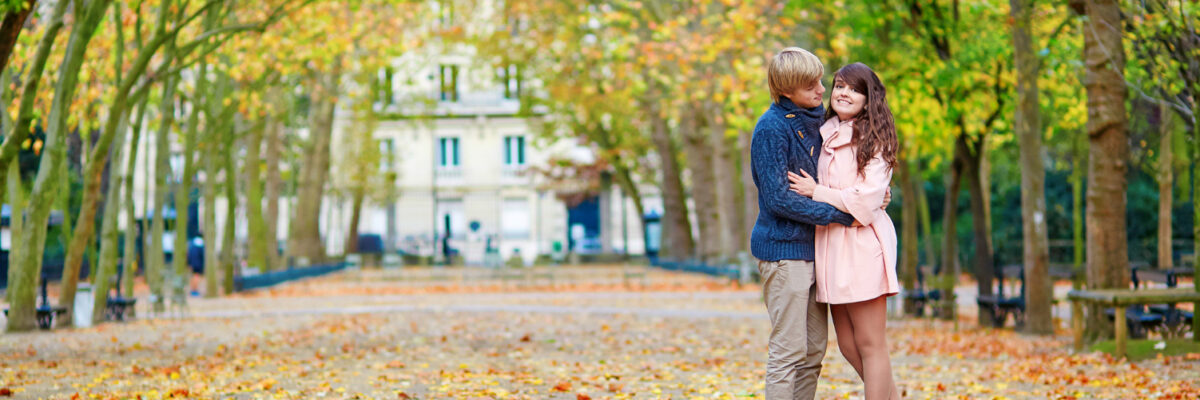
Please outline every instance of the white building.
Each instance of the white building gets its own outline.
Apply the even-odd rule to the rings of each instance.
[[[383,116],[373,133],[389,164],[381,166],[380,173],[396,172],[394,203],[382,204],[368,200],[364,205],[358,232],[382,236],[387,250],[427,256],[441,255],[446,243],[469,264],[482,264],[489,248],[504,261],[516,253],[529,264],[538,256],[571,252],[644,254],[641,217],[616,186],[582,205],[570,209],[535,171],[554,156],[586,162],[594,157],[591,149],[570,139],[550,141],[536,129],[543,115],[537,110],[521,110],[520,92],[537,89],[537,81],[520,82],[517,67],[495,68],[477,59],[475,49],[461,44],[447,49],[432,41],[426,47],[393,60],[391,70],[379,72],[390,88],[375,106]],[[332,143],[330,180],[320,213],[321,234],[329,256],[344,254],[352,210],[351,199],[334,189],[347,177],[338,167],[355,154],[345,146],[353,115],[347,108],[337,109]],[[145,211],[153,152],[153,134],[148,131],[137,160],[136,200],[139,216]],[[294,198],[281,200],[277,241],[285,243]],[[646,211],[662,214],[661,202],[654,195],[652,184],[644,191]],[[217,196],[218,238],[222,233],[227,207],[224,196]],[[245,224],[236,224],[240,252],[248,233]],[[173,168],[182,169],[177,148],[173,148]],[[244,218],[245,210],[239,207],[234,218]],[[447,23],[448,12],[434,24]],[[465,24],[468,30],[480,29],[478,24]],[[295,133],[307,137],[306,129]],[[477,15],[452,17],[483,18]],[[491,10],[482,6],[476,12]],[[342,85],[352,85],[349,78]]]
[[[380,234],[390,248],[421,255],[442,255],[445,236],[449,235],[448,247],[459,253],[468,264],[484,263],[488,248],[505,260],[517,253],[529,264],[539,255],[560,254],[572,249],[584,253],[625,252],[625,237],[630,243],[628,250],[635,255],[643,252],[640,218],[630,202],[622,213],[619,189],[611,191],[570,211],[536,171],[554,156],[586,162],[593,157],[591,150],[568,139],[545,144],[536,128],[541,116],[521,117],[515,81],[506,82],[488,77],[490,71],[462,73],[470,68],[463,58],[446,58],[447,62],[415,74],[429,80],[411,87],[394,87],[397,96],[423,96],[437,100],[422,106],[385,105],[395,118],[380,122],[374,134],[385,152],[391,151],[392,164],[382,167],[398,173],[396,188],[398,195],[394,204],[367,204],[359,228],[361,234]],[[327,197],[323,233],[331,255],[343,250],[351,212],[349,198]],[[333,165],[352,154],[340,146],[351,122],[346,112],[340,112],[334,130]]]

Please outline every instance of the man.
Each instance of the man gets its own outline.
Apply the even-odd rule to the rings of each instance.
[[[751,142],[752,177],[758,189],[759,214],[751,235],[751,252],[759,261],[758,268],[763,280],[763,293],[772,326],[769,341],[766,377],[766,400],[813,399],[827,344],[828,327],[827,306],[814,300],[814,245],[815,225],[838,223],[852,227],[854,218],[828,204],[817,202],[788,190],[787,172],[804,170],[811,176],[817,176],[817,160],[823,142],[818,128],[825,121],[822,97],[826,88],[820,83],[825,68],[817,57],[804,49],[792,47],[781,50],[768,62],[768,83],[773,103],[757,122]]]

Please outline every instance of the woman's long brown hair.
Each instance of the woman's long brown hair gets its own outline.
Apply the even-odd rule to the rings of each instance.
[[[835,86],[839,79],[851,88],[866,96],[866,105],[854,119],[852,144],[857,146],[856,158],[858,166],[858,174],[863,175],[866,166],[875,154],[879,153],[890,169],[897,165],[898,140],[893,116],[887,103],[886,90],[878,76],[864,63],[854,63],[842,67],[835,73]],[[826,108],[826,120],[836,115],[833,109],[833,90],[830,90],[830,106]]]

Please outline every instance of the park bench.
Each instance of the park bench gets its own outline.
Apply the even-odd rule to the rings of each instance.
[[[47,278],[44,273],[41,277],[41,304],[37,307],[36,314],[36,322],[39,328],[45,330],[51,329],[55,320],[65,314],[67,310],[65,307],[57,306],[52,306],[48,300]],[[5,309],[4,311],[6,318],[9,313],[9,309]]]
[[[281,283],[310,277],[319,276],[345,269],[348,265],[347,263],[333,263],[301,267],[290,266],[286,269],[250,275],[235,276],[234,281],[234,286],[236,291],[244,291],[268,287]]]
[[[635,266],[628,262],[624,262],[622,265],[622,269],[621,273],[622,277],[622,282],[625,287],[631,287],[634,279],[640,280],[640,284],[643,288],[648,285],[648,278],[646,268],[643,266]]]
[[[1074,265],[1067,263],[1049,263],[1048,268],[1048,275],[1056,280],[1074,280],[1077,274]]]
[[[1127,314],[1129,306],[1139,306],[1149,304],[1166,304],[1193,303],[1196,309],[1200,309],[1200,292],[1192,288],[1159,288],[1139,290],[1123,289],[1073,290],[1068,293],[1068,298],[1072,303],[1072,326],[1074,331],[1075,351],[1081,351],[1083,347],[1083,304],[1093,304],[1114,308],[1114,317],[1116,321],[1128,320]],[[1116,354],[1123,357],[1126,353],[1126,346],[1129,324],[1125,323],[1115,323],[1115,336]],[[1194,335],[1193,340],[1200,342],[1200,335]],[[1195,326],[1197,321],[1193,320],[1193,330],[1200,332]]]
[[[742,268],[736,265],[709,265],[699,261],[674,261],[661,259],[657,259],[653,265],[660,268],[667,270],[700,273],[720,277],[726,277],[733,281],[739,281],[743,275]]]
[[[918,266],[916,273],[916,287],[910,291],[905,291],[903,295],[912,305],[911,314],[918,317],[924,316],[926,305],[941,299],[941,293],[939,289],[932,289],[926,290],[925,276],[928,274],[936,274],[931,266]]]
[[[1159,330],[1166,337],[1182,336],[1191,324],[1194,314],[1185,310],[1178,309],[1175,304],[1154,304],[1131,306],[1127,317],[1130,328],[1131,337],[1138,338],[1145,337],[1146,330]],[[1151,268],[1145,263],[1136,263],[1131,266],[1131,285],[1134,290],[1149,289],[1151,282],[1162,284],[1169,288],[1178,287],[1178,277],[1192,275],[1192,268],[1179,267],[1162,269]],[[1110,316],[1115,313],[1108,311]]]
[[[1025,282],[1024,269],[1022,265],[1007,265],[996,269],[996,293],[991,295],[977,295],[977,304],[981,310],[989,308],[992,312],[993,326],[998,328],[1004,326],[1009,315],[1013,316],[1014,324],[1018,329],[1023,326],[1026,306],[1025,301]],[[1005,296],[1005,275],[1014,276],[1019,283],[1018,296]]]
[[[125,268],[123,264],[118,270],[113,286],[115,294],[107,296],[106,300],[105,319],[108,321],[125,321],[127,317],[131,316],[136,303],[136,298],[126,298],[121,295],[121,286],[122,278]]]

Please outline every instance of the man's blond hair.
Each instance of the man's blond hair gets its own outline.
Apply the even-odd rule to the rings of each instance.
[[[806,50],[798,47],[789,47],[782,50],[771,58],[768,63],[767,70],[768,85],[773,102],[778,103],[781,97],[794,93],[797,89],[811,86],[817,83],[823,75],[824,69],[823,65],[817,56]]]

